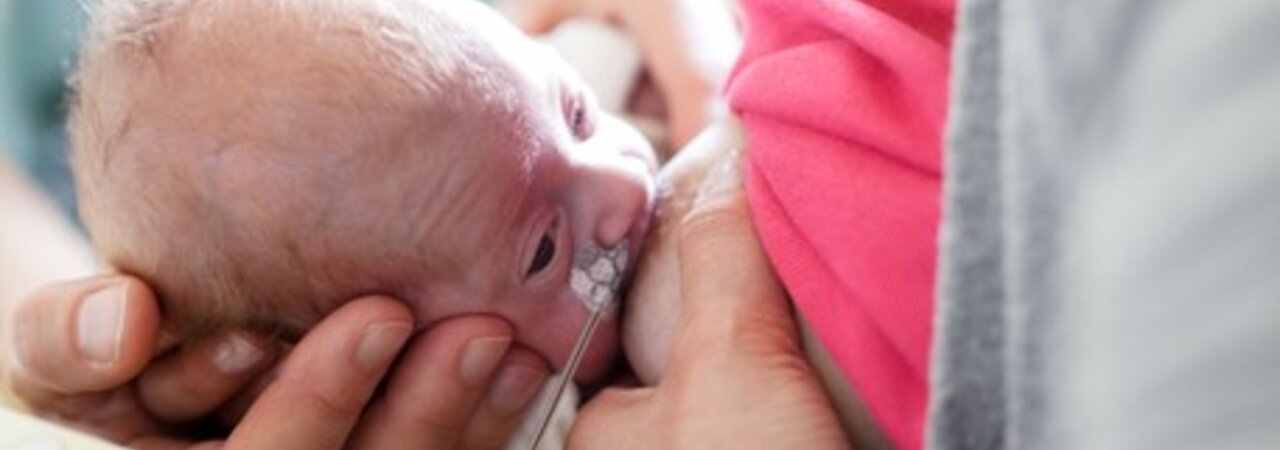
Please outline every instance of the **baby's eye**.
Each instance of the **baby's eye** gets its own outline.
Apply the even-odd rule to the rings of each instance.
[[[550,234],[546,234],[541,239],[526,273],[526,278],[534,276],[549,267],[554,258],[556,251],[555,241]]]
[[[571,120],[571,128],[576,136],[580,138],[583,137],[583,131],[585,127],[585,110],[580,106],[575,108]]]
[[[575,137],[580,140],[584,140],[590,137],[594,132],[587,107],[585,98],[580,95],[572,101],[570,111],[567,117],[567,121],[571,131]]]

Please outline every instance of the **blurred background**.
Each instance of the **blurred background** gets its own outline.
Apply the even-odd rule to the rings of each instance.
[[[85,21],[84,11],[77,0],[0,0],[0,158],[23,171],[49,194],[68,217],[73,217],[74,196],[66,162],[65,114],[68,99],[66,76],[74,61],[75,52]]]

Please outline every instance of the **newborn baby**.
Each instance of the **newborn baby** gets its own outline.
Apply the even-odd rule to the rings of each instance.
[[[194,337],[223,326],[249,326],[299,336],[342,302],[366,294],[385,294],[407,302],[422,326],[459,314],[486,313],[506,318],[515,328],[517,341],[544,356],[554,369],[561,370],[601,288],[614,289],[639,252],[654,204],[655,158],[646,141],[633,129],[598,109],[591,93],[552,51],[530,40],[482,4],[472,0],[227,0],[116,1],[100,6],[77,75],[78,96],[72,111],[73,162],[82,215],[98,252],[111,266],[149,281],[182,332]],[[617,351],[617,317],[603,321],[577,375],[578,382],[601,377]],[[580,271],[607,259],[612,270]]]

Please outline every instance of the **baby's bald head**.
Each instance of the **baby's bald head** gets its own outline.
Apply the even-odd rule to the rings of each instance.
[[[561,366],[591,313],[568,281],[578,249],[628,246],[626,255],[638,254],[653,203],[654,160],[652,150],[635,129],[599,110],[589,89],[551,50],[534,42],[477,0],[104,0],[82,58],[72,119],[73,161],[84,219],[96,247],[114,267],[148,280],[183,333],[248,323],[302,333],[342,303],[363,294],[387,294],[404,301],[422,325],[462,314],[493,314],[511,323],[520,342]],[[616,321],[606,318],[584,360],[580,380],[603,374],[615,347]]]
[[[466,169],[456,149],[496,144],[500,134],[469,131],[464,124],[490,122],[474,95],[502,95],[501,81],[475,65],[488,56],[468,30],[441,11],[407,13],[406,8],[435,8],[423,2],[335,0],[106,0],[97,9],[75,82],[77,96],[72,112],[73,161],[84,219],[99,253],[117,269],[147,278],[166,301],[167,313],[190,331],[230,324],[297,325],[322,316],[321,305],[363,293],[403,294],[396,290],[427,277],[454,276],[458,258],[442,249],[405,243],[440,242],[449,236],[432,236],[430,222],[446,215],[430,196],[451,181],[446,172]]]

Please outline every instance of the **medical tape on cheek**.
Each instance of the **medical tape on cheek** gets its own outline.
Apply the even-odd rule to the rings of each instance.
[[[619,293],[628,263],[628,241],[625,239],[607,250],[591,244],[584,245],[575,255],[570,280],[571,288],[591,313],[580,335],[575,343],[560,379],[554,386],[549,403],[543,412],[533,437],[529,442],[528,449],[532,450],[536,448],[551,422],[560,399],[567,387],[572,381],[595,330],[605,313],[607,308],[613,304]]]
[[[603,249],[592,244],[585,245],[576,253],[570,277],[571,288],[590,311],[594,312],[609,305],[612,300],[618,295],[626,272],[628,259],[628,241],[624,239],[613,247]]]

